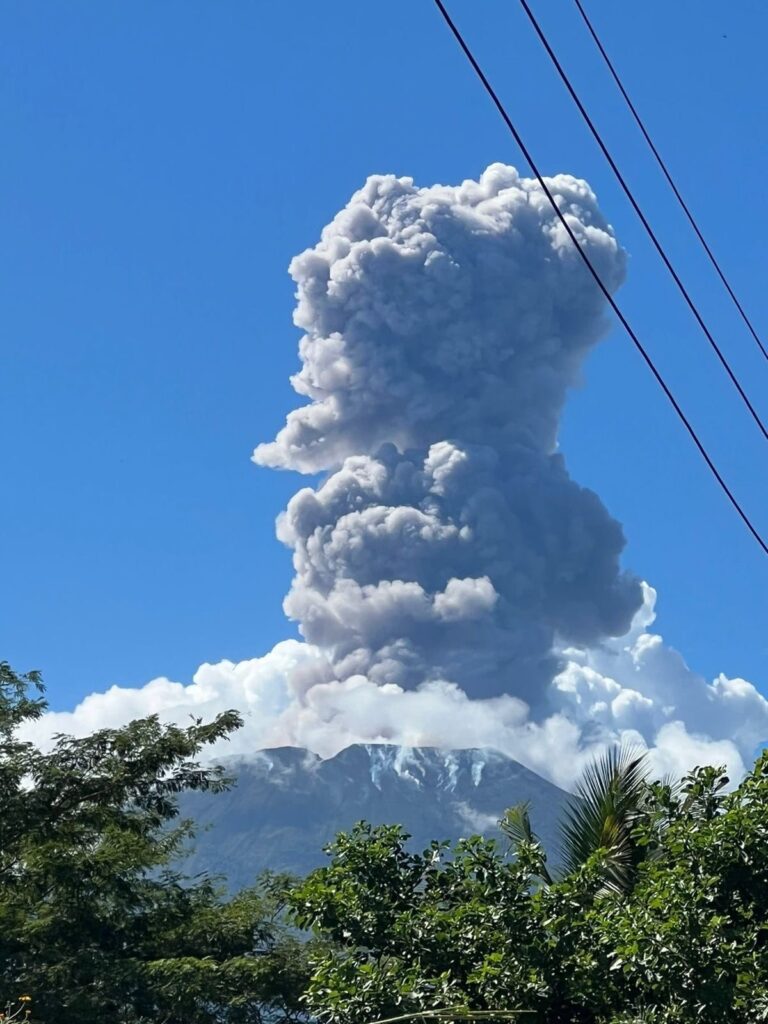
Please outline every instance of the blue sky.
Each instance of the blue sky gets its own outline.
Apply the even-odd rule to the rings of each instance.
[[[0,107],[5,143],[0,169],[0,352],[4,411],[1,654],[19,668],[41,667],[57,708],[112,683],[139,684],[160,673],[185,681],[201,661],[254,657],[294,632],[280,609],[291,575],[289,555],[274,538],[274,518],[301,481],[250,464],[253,445],[272,436],[294,402],[287,378],[297,366],[289,258],[316,240],[320,229],[371,172],[407,174],[424,184],[474,176],[495,159],[522,166],[519,155],[428,0],[393,0],[389,5],[182,1],[54,4],[17,0],[0,11]],[[628,342],[617,329],[587,363],[584,386],[568,404],[561,440],[572,476],[595,489],[626,530],[625,563],[660,590],[658,630],[707,676],[722,670],[768,688],[765,591],[768,563],[727,505]],[[768,333],[764,248],[768,167],[763,47],[768,11],[758,0],[743,0],[736,15],[710,0],[631,5],[591,0],[590,11],[671,167],[755,320]],[[765,443],[743,411],[657,259],[514,2],[455,0],[451,7],[545,170],[586,176],[631,258],[628,281],[618,297],[756,521],[768,532]],[[569,1],[536,4],[551,38],[759,408],[768,416],[768,369],[721,292],[631,125]]]

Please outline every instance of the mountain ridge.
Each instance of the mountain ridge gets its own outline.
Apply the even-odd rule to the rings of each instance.
[[[433,747],[405,747],[387,744],[353,744],[326,760],[300,747],[278,747],[255,752],[251,758],[226,758],[222,762],[236,781],[224,794],[189,793],[181,801],[182,814],[195,820],[201,828],[183,868],[190,873],[206,872],[223,877],[232,890],[250,884],[265,870],[303,874],[325,862],[323,848],[339,831],[348,830],[360,819],[376,824],[401,824],[412,837],[410,846],[424,849],[433,839],[454,841],[474,833],[499,838],[498,820],[509,805],[530,802],[532,821],[548,851],[557,849],[557,824],[570,795],[494,748],[445,749]]]

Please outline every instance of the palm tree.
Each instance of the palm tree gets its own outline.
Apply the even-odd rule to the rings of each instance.
[[[635,838],[635,830],[648,789],[646,755],[632,748],[613,746],[587,766],[575,789],[573,797],[560,826],[562,869],[565,874],[581,868],[593,854],[601,850],[605,888],[625,892],[632,887],[639,864],[646,854]],[[531,827],[528,804],[521,804],[509,809],[499,825],[517,850],[524,844],[542,846]],[[554,879],[542,856],[538,869],[541,880],[549,886]]]

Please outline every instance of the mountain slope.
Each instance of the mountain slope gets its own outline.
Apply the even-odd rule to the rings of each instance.
[[[204,829],[184,867],[192,873],[204,870],[223,875],[234,890],[250,883],[265,869],[303,874],[325,861],[322,847],[340,831],[363,819],[376,824],[402,824],[413,837],[413,846],[423,848],[433,839],[455,839],[475,833],[498,835],[496,823],[507,806],[523,801],[531,801],[533,824],[550,850],[557,846],[556,825],[569,795],[515,761],[493,750],[449,750],[356,745],[325,761],[299,748],[279,748],[260,752],[250,761],[232,761],[227,767],[238,782],[226,794],[187,794],[182,803],[182,814],[195,818]]]

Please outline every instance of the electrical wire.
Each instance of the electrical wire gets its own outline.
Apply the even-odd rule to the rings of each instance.
[[[717,274],[763,356],[768,362],[768,351],[715,256],[689,207],[685,201],[667,165],[653,141],[648,130],[630,97],[618,73],[580,0],[573,0],[606,65],[644,138],[678,202]]]
[[[768,545],[759,532],[720,473],[694,428],[688,419],[654,362],[603,281],[560,208],[522,137],[442,1],[433,0],[437,8],[506,125],[558,218],[586,267],[670,403],[715,479],[744,524],[764,553],[768,556]]]
[[[759,414],[751,402],[730,364],[708,327],[630,188],[585,107],[526,0],[519,0],[521,5],[565,86],[623,190],[658,253],[715,354],[764,437],[768,442],[768,431]]]

